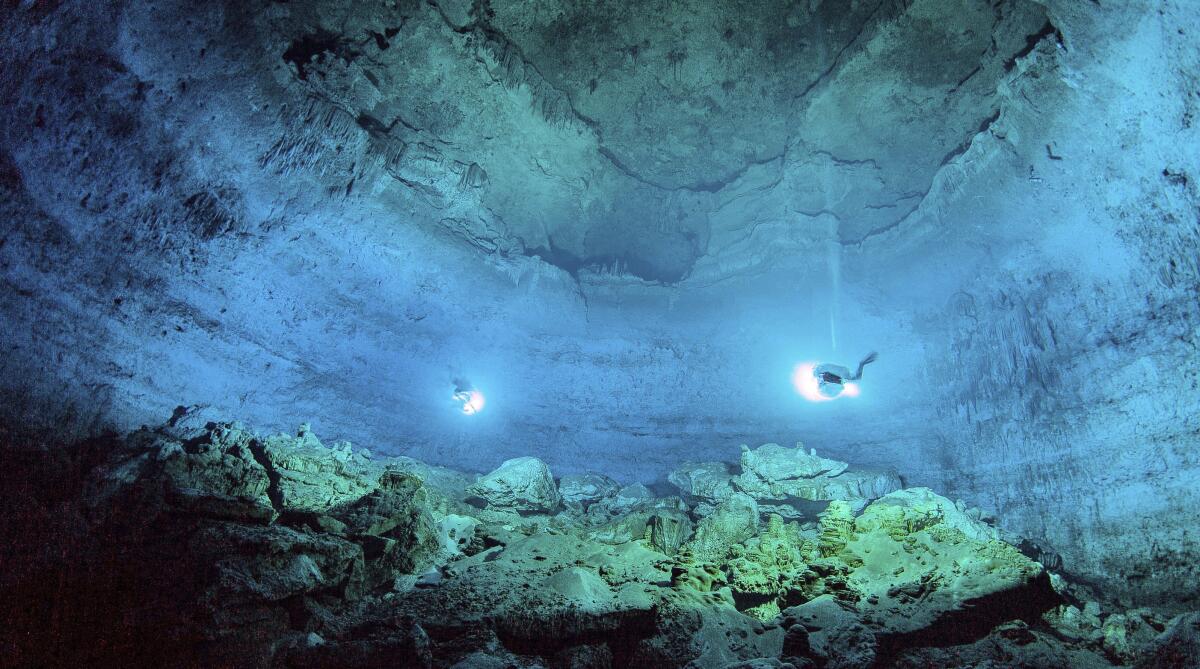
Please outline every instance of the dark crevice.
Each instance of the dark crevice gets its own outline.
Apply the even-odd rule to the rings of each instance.
[[[1036,33],[1027,36],[1025,46],[1011,57],[1005,61],[1004,65],[1005,71],[1011,71],[1015,66],[1017,61],[1033,52],[1044,39],[1051,36],[1055,38],[1056,44],[1061,47],[1064,46],[1063,35],[1051,21],[1048,19],[1041,29]]]
[[[963,85],[982,70],[982,65],[977,65],[977,66],[960,79],[949,91],[950,94],[957,92]]]
[[[880,169],[878,164],[875,160],[870,158],[864,159],[844,159],[837,156],[826,150],[814,150],[813,154],[827,157],[835,164],[841,166],[868,166],[877,170]]]
[[[968,151],[976,137],[988,131],[993,123],[999,119],[1001,113],[1000,109],[997,109],[981,122],[975,133],[973,133],[959,145],[946,154],[939,164],[939,169],[947,165],[955,159]]]
[[[644,185],[667,192],[717,193],[738,180],[754,167],[768,164],[779,160],[786,155],[786,148],[774,155],[761,159],[748,162],[733,171],[724,177],[713,180],[678,186],[669,186],[659,183],[640,174],[635,170],[629,167],[609,149],[602,144],[598,144],[598,152],[605,158],[619,171],[628,177]]]
[[[284,501],[280,483],[281,478],[266,452],[261,442],[256,439],[249,442],[249,449],[256,462],[260,464],[266,472],[269,482],[267,494],[275,511],[280,514],[284,513]]]
[[[842,57],[853,45],[857,43],[870,26],[872,26],[879,12],[889,3],[885,0],[881,0],[870,13],[856,32],[837,52],[827,68],[794,97],[793,100],[798,100],[805,97],[832,75],[842,61]]]
[[[1053,588],[1048,573],[1044,572],[1022,587],[1003,591],[966,601],[957,609],[946,613],[929,626],[912,632],[880,635],[876,666],[889,666],[904,649],[922,647],[945,647],[970,643],[985,637],[1005,622],[1020,620],[1032,625],[1039,624],[1043,613],[1065,602]]]
[[[282,56],[283,61],[293,64],[296,68],[298,79],[307,80],[308,72],[306,68],[315,62],[320,65],[330,56],[335,56],[350,60],[358,55],[349,49],[346,41],[334,33],[324,30],[318,30],[312,33],[296,38]]]

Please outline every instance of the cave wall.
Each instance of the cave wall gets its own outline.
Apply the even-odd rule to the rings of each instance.
[[[1189,606],[1197,600],[1195,517],[1198,458],[1197,334],[1200,323],[1197,259],[1200,212],[1195,181],[1197,133],[1196,14],[1190,5],[1163,3],[1099,8],[1050,3],[1052,20],[1062,29],[1062,45],[1023,62],[1025,74],[1009,83],[999,117],[945,177],[940,197],[906,223],[914,233],[904,242],[863,245],[862,255],[880,263],[891,252],[903,266],[884,273],[909,277],[910,285],[892,291],[894,303],[913,297],[926,304],[913,327],[931,339],[918,379],[938,406],[938,435],[922,449],[925,475],[943,489],[992,510],[1004,525],[1036,540],[1063,560],[1065,568],[1128,602]],[[927,236],[919,254],[898,248]]]

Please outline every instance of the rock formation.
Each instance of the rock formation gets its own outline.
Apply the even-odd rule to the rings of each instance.
[[[684,484],[695,516],[707,515],[732,494],[735,477],[766,516],[811,523],[826,500],[850,501],[852,512],[900,485],[923,486],[997,513],[999,522],[1115,606],[1194,609],[1200,601],[1200,548],[1192,520],[1200,503],[1198,331],[1200,138],[1195,0],[698,0],[599,2],[537,0],[246,1],[14,0],[0,4],[0,430],[52,444],[133,431],[183,404],[278,431],[307,416],[321,434],[368,445],[401,469],[457,500],[471,483],[436,466],[475,470],[534,456],[562,478],[590,471],[649,486],[683,463],[729,460],[733,443],[757,445],[800,433],[827,458],[856,465],[842,474],[716,468]],[[869,349],[880,350],[854,398],[809,405],[787,386],[792,367],[809,359],[849,365]],[[313,514],[363,491],[352,487],[310,488],[330,472],[280,466],[279,494]],[[459,374],[477,382],[489,407],[467,418],[450,401]],[[272,504],[204,499],[213,513],[270,516]],[[231,486],[260,486],[253,456],[229,455],[245,463]],[[613,516],[612,538],[640,529]]]
[[[832,500],[812,524],[763,513],[753,497],[735,490],[704,512],[636,484],[622,487],[603,479],[564,484],[570,504],[561,506],[550,470],[535,458],[515,460],[484,476],[428,468],[408,458],[374,457],[348,444],[324,446],[306,425],[295,435],[259,436],[239,423],[211,423],[185,430],[170,425],[53,452],[13,449],[16,480],[48,484],[28,491],[23,513],[6,518],[10,553],[27,556],[50,548],[38,579],[17,569],[6,572],[3,640],[6,656],[21,665],[98,664],[177,664],[256,666],[571,667],[917,667],[921,666],[1184,667],[1196,656],[1195,615],[1172,617],[1147,609],[1110,610],[1077,597],[1088,592],[1004,542],[997,528],[925,487],[891,491],[854,513],[855,500]],[[750,472],[784,482],[854,471],[844,464],[765,447]]]

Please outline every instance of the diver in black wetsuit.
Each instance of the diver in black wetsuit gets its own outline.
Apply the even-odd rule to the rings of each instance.
[[[846,381],[855,381],[862,377],[864,367],[877,359],[877,352],[871,352],[860,361],[856,370],[852,373],[844,366],[826,363],[822,363],[814,368],[813,373],[818,381],[818,390],[823,396],[831,398],[838,397],[842,393]]]

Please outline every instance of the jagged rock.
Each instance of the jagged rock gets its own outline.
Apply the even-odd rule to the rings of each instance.
[[[1190,669],[1196,666],[1196,659],[1200,657],[1200,613],[1193,612],[1177,616],[1169,621],[1164,631],[1151,642],[1142,652],[1142,658],[1134,666],[1138,669]]]
[[[336,450],[325,447],[306,426],[302,426],[295,438],[279,434],[263,440],[260,449],[260,456],[275,482],[273,488],[278,498],[277,503],[284,510],[322,513],[360,498],[374,489],[375,485],[360,462],[353,461],[346,450]]]
[[[1043,616],[1043,620],[1053,628],[1055,633],[1065,638],[1077,641],[1085,641],[1092,644],[1100,644],[1104,637],[1102,630],[1102,624],[1095,602],[1091,602],[1082,610],[1073,605],[1063,605],[1046,612]]]
[[[732,479],[733,486],[760,501],[785,501],[791,499],[818,501],[831,500],[870,500],[899,488],[901,484],[898,475],[889,471],[848,470],[848,463],[819,457],[813,452],[805,452],[802,446],[787,448],[774,444],[767,444],[752,450],[743,445],[741,461],[742,473]],[[787,513],[786,507],[780,506],[771,511]],[[795,518],[803,514],[798,509]]]
[[[709,511],[716,504],[728,498],[734,491],[732,484],[733,477],[728,464],[721,462],[704,462],[700,463],[688,462],[678,467],[668,475],[668,481],[678,487],[685,501],[691,505],[704,504],[709,505]]]
[[[1116,661],[1126,664],[1132,664],[1166,627],[1166,621],[1159,618],[1149,609],[1142,608],[1109,615],[1101,626],[1102,645],[1107,655]]]
[[[484,476],[466,489],[468,493],[486,502],[488,506],[526,513],[551,513],[560,506],[561,498],[549,468],[541,460],[531,457],[521,457],[505,461],[494,471]]]
[[[952,502],[927,488],[910,488],[889,493],[867,506],[855,521],[856,532],[869,532],[876,529],[882,529],[897,539],[936,525],[940,525],[961,531],[967,538],[976,541],[997,541],[1000,537],[998,530],[968,515]]]
[[[854,515],[848,502],[838,500],[831,502],[819,518],[819,528],[818,551],[822,557],[831,557],[840,552],[853,537],[855,522]]]
[[[698,524],[694,538],[686,545],[697,561],[721,561],[726,558],[734,545],[741,543],[755,534],[759,525],[759,511],[754,499],[745,494],[735,493],[718,505],[712,514],[702,519]]]
[[[672,564],[670,582],[672,587],[677,588],[685,587],[700,592],[711,592],[722,586],[726,585],[727,581],[724,571],[717,565],[709,562],[696,562],[690,552],[680,553]]]
[[[626,666],[718,668],[766,658],[778,657],[783,639],[783,628],[742,615],[734,609],[726,591],[700,593],[690,588],[667,590],[656,609],[657,617],[651,636],[639,645]]]
[[[925,489],[897,491],[875,501],[855,519],[852,501],[829,502],[816,525],[803,526],[769,514],[749,495],[735,491],[717,505],[686,541],[691,521],[680,498],[656,498],[642,486],[628,486],[593,514],[521,515],[510,508],[475,508],[446,502],[432,511],[429,490],[412,468],[321,446],[310,433],[277,439],[277,459],[245,428],[227,424],[181,442],[160,431],[146,430],[113,447],[85,486],[93,512],[88,519],[105,543],[98,564],[124,564],[155,594],[152,605],[122,616],[147,617],[178,610],[168,629],[195,636],[210,665],[369,666],[381,658],[413,667],[502,662],[501,666],[826,667],[891,666],[1105,666],[1100,650],[1114,660],[1172,663],[1191,654],[1194,630],[1177,623],[1153,641],[1163,622],[1144,609],[1102,615],[1098,605],[1066,607],[1046,573],[970,511]],[[323,481],[359,481],[369,492],[318,511],[285,506],[275,466],[299,452],[308,487]],[[1056,637],[1014,620],[1040,617],[1055,629]],[[163,562],[188,578],[159,575]],[[308,490],[303,500],[329,499]],[[320,458],[342,464],[330,470]]]
[[[649,539],[652,546],[656,549],[668,555],[674,555],[692,534],[692,524],[689,518],[683,513],[656,512],[649,521]]]
[[[878,649],[876,635],[860,618],[859,614],[850,607],[829,595],[823,595],[799,606],[787,609],[784,613],[783,624],[787,631],[783,647],[784,658],[796,658],[798,663],[809,657],[817,659],[820,665],[829,669],[867,669],[873,665]]]
[[[558,489],[564,503],[569,507],[581,512],[586,511],[588,506],[605,498],[615,495],[621,488],[620,484],[608,477],[600,474],[588,473],[580,475],[568,475],[561,478],[558,483]]]
[[[779,515],[771,515],[766,526],[758,537],[749,540],[742,546],[734,547],[734,556],[728,563],[729,585],[738,609],[760,620],[769,620],[777,616],[792,590],[790,581],[793,574],[804,569],[805,541],[794,523],[785,524]]]
[[[893,635],[939,634],[948,637],[982,627],[987,630],[1005,620],[1024,616],[1040,617],[1044,612],[1062,603],[1041,565],[1029,559],[1012,546],[998,540],[996,530],[966,516],[954,504],[924,488],[894,492],[869,505],[855,521],[854,534],[837,556],[852,567],[846,582],[862,597],[858,608],[873,619],[880,628]]]

